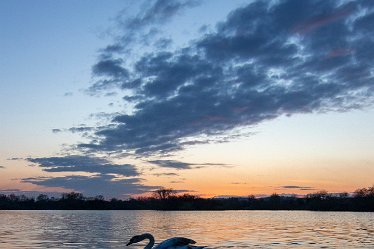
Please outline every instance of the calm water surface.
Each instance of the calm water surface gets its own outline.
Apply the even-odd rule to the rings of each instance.
[[[175,236],[182,236],[189,237],[210,248],[332,248],[374,248],[374,213],[326,212],[270,211],[260,211],[172,212],[150,211],[0,211],[0,248],[12,249],[17,248],[101,248],[126,248],[125,244],[132,235],[150,232],[156,237],[156,242]],[[133,249],[144,248],[145,243],[128,247]]]

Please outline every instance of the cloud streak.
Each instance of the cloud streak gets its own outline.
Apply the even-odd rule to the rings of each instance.
[[[230,165],[222,164],[205,163],[199,164],[191,163],[187,163],[174,160],[150,160],[148,162],[162,168],[166,168],[179,169],[177,170],[184,169],[193,169],[211,166],[215,166],[226,167]]]
[[[159,173],[151,174],[158,177],[162,176],[171,177],[180,176],[176,173],[168,172],[170,173]]]
[[[306,186],[289,185],[288,185],[284,185],[286,186],[280,186],[280,189],[289,189],[300,190],[304,191],[317,190],[314,187]]]
[[[81,126],[77,126],[79,127],[73,127],[66,129],[62,129],[56,128],[52,129],[52,132],[55,133],[67,132],[76,133],[81,133],[87,135],[89,134],[87,133],[94,131],[95,128],[93,127]]]

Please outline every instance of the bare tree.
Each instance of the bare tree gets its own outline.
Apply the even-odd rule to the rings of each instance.
[[[160,188],[162,189],[155,190],[154,193],[155,198],[162,200],[168,199],[169,198],[174,195],[174,190],[170,188]]]

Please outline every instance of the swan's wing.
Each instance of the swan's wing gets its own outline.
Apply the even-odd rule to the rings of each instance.
[[[181,237],[173,237],[175,238],[171,238],[164,241],[154,248],[157,249],[166,249],[170,248],[177,247],[187,246],[191,244],[195,244],[196,242],[193,240],[187,238]]]

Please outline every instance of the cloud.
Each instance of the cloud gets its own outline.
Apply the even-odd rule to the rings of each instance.
[[[204,163],[203,164],[187,163],[174,160],[150,160],[149,163],[156,165],[162,168],[184,169],[193,169],[210,166],[227,166],[229,165],[223,164]]]
[[[78,127],[72,127],[67,130],[73,133],[82,133],[89,132],[94,130],[94,127],[91,127],[82,126]]]
[[[158,186],[146,186],[141,183],[141,179],[137,178],[123,179],[114,178],[116,177],[109,175],[97,175],[93,176],[75,176],[53,177],[44,177],[26,178],[22,179],[22,182],[35,184],[36,185],[46,187],[60,187],[80,192],[87,196],[91,196],[102,195],[109,198],[112,197],[129,197],[134,194],[141,194],[147,192],[152,191],[160,187]]]
[[[152,161],[148,161],[148,162],[156,165],[160,167],[170,168],[181,169],[191,169],[191,164],[181,162],[172,160],[150,160]]]
[[[152,42],[155,49],[163,49],[169,47],[172,43],[171,39],[163,37],[160,27],[164,24],[168,22],[176,16],[180,14],[186,9],[198,6],[201,2],[194,0],[176,0],[172,1],[166,0],[152,0],[150,1],[145,1],[141,4],[139,12],[132,16],[124,10],[117,18],[118,25],[123,32],[119,37],[114,44],[109,45],[100,51],[100,59],[92,68],[92,72],[95,77],[99,79],[87,90],[91,94],[95,94],[99,91],[119,86],[127,79],[128,84],[136,84],[136,82],[130,83],[129,74],[129,70],[125,67],[129,60],[124,60],[115,55],[123,53],[126,54],[126,59],[131,57],[133,50],[147,50],[143,48],[149,46]]]
[[[106,159],[102,158],[86,156],[74,155],[67,155],[69,156],[55,157],[29,158],[25,159],[30,162],[38,165],[43,171],[50,172],[83,172],[90,173],[109,174],[113,174],[130,177],[137,176],[139,175],[139,173],[134,165],[128,164],[114,164]]]
[[[73,92],[68,92],[64,93],[65,98],[66,97],[70,97],[73,96]]]
[[[89,89],[93,90],[91,92],[105,89],[109,88],[111,86],[116,86],[120,82],[128,78],[129,72],[123,66],[123,60],[121,59],[106,58],[100,61],[92,67],[92,73],[97,77],[104,77],[104,79],[96,81],[94,85]]]
[[[174,184],[180,183],[184,183],[184,181],[182,180],[178,180],[174,181],[170,181],[169,183]]]
[[[317,190],[313,187],[307,186],[302,186],[290,185],[286,185],[284,186],[280,186],[280,189],[295,189],[304,191],[315,190]]]
[[[127,29],[134,30],[143,28],[150,25],[163,23],[169,20],[174,16],[181,12],[183,9],[195,6],[199,4],[197,0],[179,0],[175,1],[161,0],[157,0],[155,1],[148,1],[145,3],[143,3],[145,8],[133,18],[127,19],[125,25]]]
[[[98,63],[94,65],[92,70],[95,75],[102,76],[108,76],[125,78],[129,75],[128,74],[127,70],[121,67],[122,60],[118,59],[115,60],[111,59],[107,59],[105,60],[99,61]]]
[[[225,21],[218,23],[214,31],[205,33],[201,37],[190,42],[189,46],[173,51],[162,51],[158,50],[142,55],[131,65],[127,65],[126,76],[115,75],[118,89],[133,94],[124,96],[124,100],[135,107],[132,113],[115,115],[110,124],[95,131],[95,138],[90,142],[77,145],[80,149],[99,152],[105,151],[143,155],[162,155],[181,150],[193,141],[200,143],[209,143],[213,137],[222,136],[234,130],[239,130],[243,127],[253,126],[283,115],[359,109],[373,104],[374,58],[372,37],[374,30],[367,28],[373,24],[373,15],[374,3],[370,1],[341,2],[333,1],[256,1],[231,12]],[[161,167],[190,168],[190,164],[167,162],[160,162]],[[147,24],[149,19],[147,9],[142,16],[135,20],[142,20]],[[103,63],[108,59],[101,59],[98,63]],[[107,80],[114,80],[113,74]],[[99,93],[103,89],[95,88]]]
[[[195,190],[181,189],[180,190],[178,189],[174,190],[173,188],[173,192],[176,193],[190,193],[197,192]]]
[[[82,126],[67,128],[69,129],[62,129],[56,128],[52,129],[52,132],[55,133],[68,132],[66,131],[73,133],[81,133],[88,134],[88,132],[94,131],[95,128],[93,127],[89,127],[82,125]]]
[[[169,172],[171,173],[156,173],[152,175],[159,177],[160,176],[179,176],[177,175],[179,174],[175,173]]]
[[[1,189],[0,191],[3,192],[12,192],[21,191],[18,189]]]

